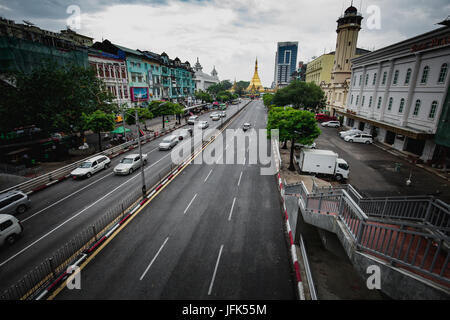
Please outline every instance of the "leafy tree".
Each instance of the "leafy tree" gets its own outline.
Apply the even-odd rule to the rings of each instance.
[[[216,96],[217,96],[219,92],[224,91],[231,89],[232,85],[230,81],[228,80],[224,80],[220,82],[212,85],[207,88],[207,92],[208,92]]]
[[[97,110],[101,110],[110,113],[114,108],[112,102],[112,95],[105,90],[103,82],[96,77],[95,71],[91,68],[86,68],[74,65],[64,66],[44,62],[42,65],[34,69],[29,73],[16,73],[9,75],[14,79],[15,89],[0,93],[0,124],[2,129],[6,131],[21,126],[35,125],[45,132],[49,133],[59,131],[70,133],[80,131],[83,125],[82,113],[91,114]]]
[[[93,132],[98,134],[98,139],[100,151],[102,151],[101,136],[101,132],[110,131],[114,130],[115,124],[115,115],[111,113],[106,113],[101,110],[97,110],[90,114],[82,113],[81,117],[82,125],[83,130],[92,130]]]
[[[196,98],[197,99],[202,101],[202,103],[209,103],[213,101],[213,99],[209,93],[201,90],[197,90],[194,94]]]
[[[165,128],[165,116],[172,115],[178,115],[178,119],[180,114],[184,113],[184,109],[180,104],[167,101],[152,101],[149,105],[149,110],[155,117],[158,116],[162,116],[162,127]]]
[[[132,125],[136,124],[136,120],[135,115],[137,109],[139,121],[142,125],[143,123],[146,129],[146,120],[152,119],[153,118],[153,114],[147,108],[143,108],[137,107],[139,108],[130,108],[126,110],[125,115],[125,121],[128,125]]]
[[[300,109],[310,110],[314,111],[325,104],[325,95],[322,89],[314,83],[310,82],[309,83],[297,80],[293,80],[288,86],[277,91],[273,98],[272,103],[278,106],[292,105],[296,109]]]
[[[263,102],[266,107],[270,107],[272,105],[272,101],[274,97],[274,94],[268,93],[267,93],[263,95]]]
[[[312,144],[314,140],[319,136],[321,132],[317,124],[314,113],[307,111],[294,109],[290,107],[285,108],[275,107],[270,109],[268,116],[267,130],[270,138],[270,129],[279,129],[279,140],[284,141],[291,140],[290,161],[289,171],[295,170],[294,163],[294,146],[295,142],[306,145]]]

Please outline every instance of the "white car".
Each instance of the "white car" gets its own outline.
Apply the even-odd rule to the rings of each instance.
[[[169,136],[164,138],[160,144],[159,145],[159,150],[169,150],[173,148],[178,142],[179,141],[179,137],[176,135],[171,135]]]
[[[299,143],[295,143],[294,146],[295,149],[298,150],[302,148],[309,149],[316,149],[316,144],[314,141],[312,144],[308,145],[304,145]]]
[[[329,121],[325,122],[322,122],[321,125],[325,127],[333,127],[337,128],[341,126],[339,121]]]
[[[219,116],[220,117],[219,113],[218,112],[214,112],[210,114],[210,118],[215,118],[213,117]]]
[[[207,121],[200,121],[198,125],[199,130],[200,129],[204,129],[208,127],[209,127],[209,125]]]
[[[226,117],[227,115],[226,116],[226,111],[221,111],[220,114],[221,117]]]
[[[339,132],[339,134],[341,138],[345,138],[345,136],[359,134],[364,133],[361,130],[357,129],[349,129],[351,130],[343,131]]]
[[[116,175],[124,175],[131,174],[137,169],[141,166],[140,154],[130,154],[121,159],[120,163],[116,166],[115,166],[113,170]],[[147,162],[147,154],[143,154],[142,157],[144,166]]]
[[[23,231],[23,227],[19,220],[12,215],[4,214],[0,214],[0,245],[6,244],[11,245],[15,242],[18,237]]]
[[[103,156],[97,156],[85,161],[81,163],[77,169],[73,170],[70,174],[74,180],[75,179],[76,179],[84,177],[88,178],[92,176],[94,174],[99,171],[107,168],[110,166],[111,160],[106,156],[101,155]]]
[[[190,133],[188,129],[181,129],[176,131],[175,132],[171,134],[174,135],[178,136],[179,140],[182,140],[189,137],[190,135]]]
[[[216,115],[212,116],[212,120],[215,121],[221,120],[219,119],[221,118],[220,114],[214,114]]]
[[[189,117],[189,118],[187,122],[189,124],[194,125],[195,123],[196,122],[197,122],[199,117],[194,115],[194,116]]]
[[[354,142],[369,144],[373,143],[373,138],[371,135],[365,134],[356,134],[354,135],[349,135],[344,138],[345,141],[353,143]]]

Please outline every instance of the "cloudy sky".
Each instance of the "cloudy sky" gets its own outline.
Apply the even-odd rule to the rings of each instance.
[[[215,64],[220,79],[250,80],[253,74],[255,57],[258,57],[260,76],[264,86],[270,86],[273,80],[275,53],[278,41],[299,41],[298,61],[309,62],[311,58],[333,50],[336,43],[336,20],[350,4],[351,0],[67,0],[0,0],[0,16],[20,22],[27,20],[44,29],[58,31],[65,28],[67,24],[76,22],[69,7],[75,5],[80,9],[79,29],[74,31],[93,37],[95,42],[106,38],[114,43],[134,49],[148,50],[158,53],[166,52],[171,59],[177,57],[192,64],[199,58],[205,72],[210,72]],[[354,4],[365,18],[359,36],[358,47],[373,50],[437,28],[436,23],[445,19],[450,13],[450,2],[446,0],[355,0]]]

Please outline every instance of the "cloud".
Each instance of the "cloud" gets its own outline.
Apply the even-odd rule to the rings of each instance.
[[[299,41],[299,53],[298,60],[309,61],[312,56],[318,56],[325,52],[333,51],[336,44],[336,20],[350,4],[350,0],[339,1],[331,0],[298,1],[290,0],[115,0],[42,0],[38,1],[16,0],[0,0],[0,15],[19,22],[24,19],[30,20],[42,28],[57,31],[64,28],[68,17],[66,10],[69,5],[76,4],[81,8],[81,28],[78,32],[91,36],[97,41],[108,39],[115,43],[135,49],[149,50],[159,53],[164,51],[172,58],[178,57],[183,61],[187,60],[192,64],[199,58],[205,72],[210,72],[215,65],[221,79],[250,80],[253,74],[255,57],[258,57],[260,76],[264,86],[270,86],[273,80],[275,53],[278,41]],[[437,27],[435,23],[444,19],[450,11],[450,6],[447,0],[433,0],[432,6],[429,1],[415,0],[373,0],[367,1],[353,1],[365,18],[359,36],[358,47],[377,49],[431,30]],[[369,16],[367,9],[371,4],[380,8],[381,29],[371,30],[366,27]]]

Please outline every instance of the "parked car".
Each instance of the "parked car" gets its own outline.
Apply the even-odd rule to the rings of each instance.
[[[102,156],[97,156],[90,159],[81,163],[79,167],[71,172],[70,175],[71,175],[73,179],[83,178],[84,177],[88,178],[90,177],[97,172],[104,169],[109,168],[111,161],[108,156],[100,155]]]
[[[131,174],[137,169],[141,166],[141,162],[140,155],[138,154],[130,154],[121,159],[120,163],[116,166],[115,166],[113,170],[116,175],[124,175]],[[147,154],[142,154],[142,158],[144,166],[147,162]]]
[[[333,121],[337,121],[337,118],[335,116],[331,116],[324,114],[320,114],[320,113],[315,115],[316,120],[320,123],[324,122]]]
[[[187,122],[188,124],[192,125],[196,124],[194,123],[197,122],[199,117],[194,115],[194,116],[189,117],[189,118]]]
[[[371,135],[367,134],[357,134],[353,135],[349,135],[344,138],[345,141],[353,143],[354,142],[369,144],[372,144],[373,142],[373,138]]]
[[[359,134],[364,133],[361,130],[357,129],[352,129],[348,130],[339,132],[339,134],[341,138],[345,138],[345,136],[357,134]]]
[[[212,120],[214,121],[217,121],[221,119],[221,118],[220,114],[214,114],[216,115],[212,116]]]
[[[298,150],[303,148],[310,149],[316,149],[316,144],[314,141],[312,144],[308,145],[304,145],[299,143],[295,143],[294,146],[295,149]]]
[[[24,192],[17,190],[13,190],[15,191],[11,191],[1,194],[0,195],[0,214],[21,214],[25,212],[29,208],[31,203],[28,196]]]
[[[200,121],[198,125],[199,130],[200,129],[204,129],[208,127],[209,127],[209,125],[207,121]]]
[[[171,134],[174,135],[178,136],[179,140],[182,140],[191,136],[189,129],[181,129],[176,131],[175,132]]]
[[[337,128],[341,126],[339,121],[329,121],[325,122],[322,122],[321,125],[325,127],[333,127]]]
[[[244,123],[243,126],[243,131],[247,131],[251,126],[251,124],[249,123]]]
[[[23,227],[18,219],[11,215],[4,214],[0,214],[0,245],[5,244],[12,245],[23,231]]]
[[[171,135],[169,136],[164,138],[160,144],[159,145],[159,150],[169,150],[173,148],[178,142],[179,141],[179,137],[176,135]]]

